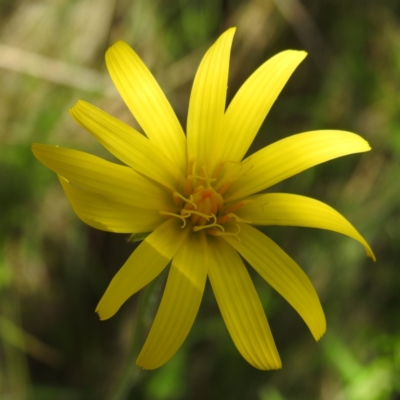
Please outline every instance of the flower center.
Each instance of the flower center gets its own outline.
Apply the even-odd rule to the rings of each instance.
[[[160,211],[162,215],[180,218],[183,223],[182,228],[189,224],[193,232],[204,230],[209,234],[216,236],[227,235],[232,235],[237,236],[240,231],[240,227],[237,223],[233,225],[235,232],[230,232],[232,224],[227,227],[227,222],[233,220],[237,222],[243,221],[233,213],[244,205],[242,201],[232,205],[228,205],[224,204],[223,196],[235,178],[235,173],[229,175],[224,169],[227,163],[221,163],[215,170],[212,176],[210,176],[206,166],[202,166],[200,171],[196,171],[195,161],[192,161],[188,163],[187,175],[181,192],[173,192],[173,198],[175,205],[181,208],[179,213],[174,212]]]
[[[190,200],[184,206],[181,211],[181,215],[190,215],[190,222],[195,226],[203,226],[207,224],[211,217],[215,219],[218,213],[221,209],[223,205],[223,197],[211,187],[207,188],[201,185],[195,188],[189,198]]]

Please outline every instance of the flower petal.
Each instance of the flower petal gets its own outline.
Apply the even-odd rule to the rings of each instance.
[[[228,201],[239,199],[258,192],[301,172],[311,167],[335,158],[350,154],[368,151],[370,150],[369,144],[364,139],[357,135],[346,131],[330,130],[323,130],[303,133],[291,136],[274,143],[260,150],[249,157],[244,162],[251,166],[245,174],[232,184],[224,198]]]
[[[236,212],[237,216],[255,225],[280,225],[299,226],[324,229],[334,231],[348,236],[360,242],[365,248],[368,256],[375,261],[375,257],[369,245],[348,220],[335,210],[326,204],[311,198],[299,195],[280,193],[268,193],[249,197],[244,203],[243,207]]]
[[[175,164],[168,159],[161,150],[157,147],[148,139],[131,127],[94,106],[83,101],[79,101],[70,111],[73,118],[83,127],[88,131],[106,148],[119,159],[140,173],[175,191],[179,182],[182,182],[183,177],[182,173]]]
[[[218,149],[220,160],[225,160],[240,161],[244,156],[252,142],[265,118],[281,91],[294,71],[307,54],[303,51],[288,50],[278,54],[271,58],[254,72],[241,87],[229,105],[224,118],[224,122]]]
[[[109,162],[98,157],[82,152],[75,150],[35,143],[31,146],[34,154],[43,164],[75,185],[94,193],[99,194],[127,205],[155,210],[164,210],[170,206],[172,202],[171,197],[164,188],[137,173],[128,167]]]
[[[326,330],[326,323],[324,314],[317,294],[311,282],[302,269],[278,246],[273,241],[256,229],[246,224],[241,223],[240,243],[236,238],[228,236],[222,236],[226,241],[239,252],[242,257],[276,290],[285,298],[300,315],[308,326],[315,339],[319,340]]]
[[[256,368],[264,370],[277,369],[281,368],[281,362],[263,309],[260,300],[246,268],[236,251],[230,246],[220,240],[209,240],[211,255],[208,266],[210,282],[227,328],[238,350],[247,361]]]
[[[152,210],[140,208],[124,204],[115,200],[110,199],[101,195],[90,192],[73,185],[63,177],[59,176],[61,184],[75,212],[82,221],[91,226],[97,229],[111,232],[124,233],[129,233],[148,232],[152,231],[166,220],[156,210]]]
[[[187,231],[180,228],[179,222],[175,219],[169,219],[150,234],[137,248],[113,278],[95,310],[99,315],[101,320],[107,319],[113,316],[127,299],[143,287],[160,274],[174,256],[182,244],[187,235]]]
[[[112,79],[121,96],[132,113],[150,140],[159,147],[169,159],[177,165],[181,172],[185,172],[186,166],[186,139],[181,126],[170,104],[153,76],[139,57],[126,43],[119,41],[109,48],[106,54],[106,64]]]
[[[220,132],[223,120],[225,109],[229,64],[230,51],[235,28],[231,28],[221,35],[215,43],[207,52],[203,58],[195,77],[191,93],[188,113],[187,128],[188,154],[188,160],[195,159],[199,166],[206,165],[212,167],[215,162],[212,158],[213,148],[219,147],[215,141]]]
[[[156,316],[144,346],[137,360],[137,364],[145,369],[155,369],[162,365],[170,359],[180,347],[190,331],[198,311],[201,301],[207,277],[208,254],[204,234],[190,234],[185,243],[178,251],[172,263],[163,297]]]

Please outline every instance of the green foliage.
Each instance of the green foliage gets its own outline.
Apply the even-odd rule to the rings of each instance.
[[[284,10],[283,1],[170,1],[33,1],[0,1],[0,214],[0,398],[7,400],[96,400],[121,399],[165,400],[238,399],[283,400],[300,399],[393,400],[400,397],[400,289],[400,184],[400,96],[399,8],[396,1],[346,1],[288,0],[292,14]],[[379,260],[375,264],[366,258],[360,245],[332,233],[296,228],[269,228],[265,231],[305,269],[319,292],[328,322],[328,334],[316,344],[299,316],[257,276],[253,276],[283,360],[282,371],[264,372],[253,369],[241,357],[230,340],[210,289],[206,290],[200,313],[184,346],[170,362],[157,371],[139,371],[131,366],[143,338],[134,335],[134,323],[141,308],[136,306],[140,294],[131,299],[113,319],[100,323],[93,310],[110,280],[135,247],[125,235],[111,235],[88,228],[73,214],[54,175],[35,160],[30,151],[32,141],[61,145],[109,157],[103,149],[68,117],[68,109],[81,98],[136,126],[106,75],[103,53],[115,40],[122,39],[130,43],[159,78],[184,126],[190,85],[202,54],[224,28],[238,25],[231,63],[229,98],[252,71],[274,53],[287,48],[306,49],[310,55],[298,69],[269,114],[251,151],[288,135],[312,129],[334,128],[357,132],[369,141],[374,151],[326,163],[280,184],[275,190],[304,194],[328,203],[349,218],[370,243]],[[147,330],[161,295],[162,276],[150,303],[150,314],[141,334]]]

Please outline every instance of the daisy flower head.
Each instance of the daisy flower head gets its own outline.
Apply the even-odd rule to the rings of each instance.
[[[288,137],[262,149],[243,159],[268,112],[290,76],[307,54],[302,51],[287,50],[276,55],[259,67],[245,82],[226,108],[226,98],[230,52],[235,29],[231,28],[222,34],[206,53],[197,71],[191,93],[185,134],[171,106],[153,76],[135,52],[124,41],[117,42],[106,52],[106,63],[112,79],[126,104],[144,131],[145,136],[126,124],[86,102],[80,100],[71,110],[71,116],[125,165],[119,165],[80,151],[40,144],[33,144],[33,153],[44,164],[58,174],[62,186],[76,214],[90,226],[107,231],[137,235],[150,232],[135,250],[112,280],[96,309],[101,319],[111,318],[127,299],[146,285],[170,265],[166,284],[159,308],[136,364],[146,369],[156,369],[170,359],[183,343],[196,317],[208,277],[224,321],[235,345],[244,358],[254,367],[264,370],[281,368],[281,362],[261,303],[243,260],[247,261],[302,317],[316,340],[320,339],[326,328],[325,317],[315,289],[303,270],[273,241],[253,226],[286,225],[320,228],[344,234],[360,242],[365,248],[368,256],[375,258],[368,243],[343,216],[327,205],[311,198],[285,193],[259,193],[275,184],[320,163],[342,156],[370,150],[368,143],[357,134],[335,130],[310,131]]]

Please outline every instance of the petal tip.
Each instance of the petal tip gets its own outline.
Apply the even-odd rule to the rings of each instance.
[[[122,47],[120,46],[126,47],[126,46],[130,47],[126,42],[122,40],[119,40],[115,42],[111,47]]]
[[[122,40],[118,40],[118,41],[111,45],[107,50],[105,54],[105,56],[106,62],[112,54],[112,53],[117,52],[120,50],[124,50],[129,49],[127,50],[132,50],[128,43]]]
[[[79,113],[80,113],[87,103],[86,102],[82,100],[78,100],[69,110],[71,117],[79,123],[78,118]]]
[[[58,147],[56,146],[50,146],[45,144],[39,143],[32,143],[31,148],[31,150],[35,157],[41,161],[41,158],[42,152],[51,147]]]
[[[103,321],[108,319],[113,315],[105,315],[105,314],[102,310],[101,312],[98,306],[95,310],[95,312],[98,316],[101,321]]]
[[[276,363],[271,369],[272,370],[277,370],[282,369],[282,363],[279,357],[279,361],[278,359]]]
[[[75,117],[76,109],[78,105],[78,103],[77,103],[68,110],[70,115],[73,119],[77,119]]]
[[[309,53],[303,50],[289,49],[279,52],[275,56],[281,55],[279,56],[285,56],[290,57],[293,62],[295,62],[297,59],[297,64],[298,64],[306,58],[308,54]]]
[[[110,302],[105,301],[104,296],[103,294],[103,296],[99,302],[95,310],[95,313],[97,313],[99,317],[99,319],[103,321],[108,319],[112,317],[116,314],[120,307],[116,308],[114,304],[110,304]]]
[[[326,321],[325,316],[326,315],[322,314],[322,319],[317,327],[313,327],[313,329],[312,330],[309,324],[309,327],[314,338],[317,342],[323,337],[326,332]]]
[[[246,359],[251,365],[260,370],[266,371],[277,370],[282,369],[282,363],[278,352],[276,352],[271,359],[271,355],[270,355],[266,358],[262,364],[261,364],[250,362],[250,360]]]
[[[319,334],[318,336],[314,336],[314,337],[317,342],[320,341],[326,332],[326,326]]]
[[[367,248],[369,249],[366,249],[367,253],[367,256],[373,260],[375,262],[377,261],[376,257],[374,253],[371,248]]]
[[[154,368],[146,366],[145,365],[142,359],[141,361],[139,356],[138,359],[136,361],[136,365],[143,370],[152,370],[157,368]]]
[[[136,361],[136,365],[139,367],[144,370],[154,370],[162,366],[162,365],[169,360],[167,360],[163,363],[159,363],[149,360],[148,357],[144,356],[141,354],[140,353]]]

